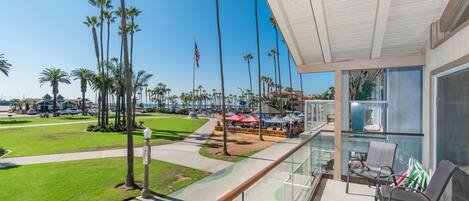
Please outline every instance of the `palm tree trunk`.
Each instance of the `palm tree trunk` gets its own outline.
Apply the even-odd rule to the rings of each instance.
[[[106,62],[106,78],[109,78],[109,55],[110,37],[110,19],[108,19],[107,24],[107,37]],[[107,84],[105,85],[106,101],[106,123],[108,126],[109,122],[109,89]]]
[[[251,111],[253,110],[252,99],[253,101],[252,96],[252,92],[253,94],[252,87],[252,82],[251,71],[250,62],[249,60],[247,61],[248,63],[249,79],[250,83],[250,90],[251,94],[249,95],[250,97],[250,109]]]
[[[83,91],[82,92],[82,115],[85,115],[86,114],[85,109],[86,109],[85,106],[85,93],[87,92]]]
[[[275,73],[274,79],[274,83],[277,84],[277,64],[276,55],[273,56],[274,64],[274,75]],[[278,89],[279,88],[275,87],[275,92],[278,92]]]
[[[57,114],[56,109],[57,111],[57,93],[53,93],[53,116],[56,116]],[[21,111],[21,106],[20,109]]]
[[[276,36],[276,40],[277,58],[276,56],[277,61],[278,75],[278,86],[280,94],[280,114],[282,117],[284,112],[283,109],[283,103],[282,90],[281,73],[280,62],[279,57],[280,59],[279,40],[279,36],[277,26],[275,28]]]
[[[219,6],[219,2],[220,1],[216,0],[216,6],[217,26],[218,39],[219,55],[220,68],[221,86],[222,106],[221,111],[222,109],[223,125],[223,152],[225,155],[229,155],[227,147],[227,133],[226,129],[225,108],[225,99],[224,78],[223,68],[222,53],[222,43],[221,38],[220,23]]]
[[[126,18],[126,14],[127,13],[123,12],[121,21],[121,25],[123,28],[123,34],[122,34],[124,50],[124,60],[126,87],[126,100],[127,98],[126,106],[127,114],[131,114],[132,112],[131,104],[132,92],[132,85],[130,68],[129,59],[127,39]],[[126,121],[127,127],[127,175],[125,185],[129,188],[135,188],[134,173],[134,162],[133,139],[133,130],[132,119],[130,115],[127,115],[127,122]],[[121,0],[121,8],[125,11],[125,0]]]
[[[255,9],[256,29],[256,43],[257,47],[258,73],[258,84],[259,102],[258,106],[259,114],[259,118],[263,117],[262,116],[262,110],[261,106],[262,106],[261,87],[261,72],[260,53],[259,34],[258,12],[258,0],[255,0]],[[262,142],[264,139],[263,140],[262,128],[262,123],[259,123],[259,138]]]

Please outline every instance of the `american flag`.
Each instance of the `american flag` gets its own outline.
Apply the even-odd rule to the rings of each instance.
[[[198,66],[199,68],[199,62],[200,56],[199,52],[196,41],[195,43],[194,56],[197,68]]]

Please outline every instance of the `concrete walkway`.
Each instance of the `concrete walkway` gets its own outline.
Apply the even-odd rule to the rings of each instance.
[[[251,157],[219,171],[181,190],[169,195],[167,200],[191,200],[198,201],[202,200],[207,201],[215,200],[220,196],[233,189],[264,168],[300,143],[299,138],[292,138],[294,139],[289,139],[279,142],[264,150],[251,156]]]
[[[210,135],[216,123],[216,119],[210,119],[209,121],[185,139],[175,143],[157,146],[152,147],[152,158],[168,162],[210,172],[215,172],[231,165],[234,163],[207,158],[199,155],[198,151],[203,143],[204,144]],[[58,154],[35,156],[8,158],[4,158],[0,159],[0,167],[19,165],[37,164],[44,163],[58,162],[78,160],[93,159],[116,157],[125,157],[127,154],[126,149],[118,149],[114,150],[96,151]],[[142,156],[142,148],[134,148],[135,156]]]

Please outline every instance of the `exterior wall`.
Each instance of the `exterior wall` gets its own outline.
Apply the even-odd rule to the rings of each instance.
[[[423,120],[422,124],[424,135],[425,133],[423,148],[423,164],[428,168],[432,168],[432,163],[431,159],[432,155],[431,142],[431,135],[433,123],[431,117],[431,111],[433,106],[431,104],[431,84],[432,80],[431,71],[432,71],[442,66],[469,54],[469,26],[466,26],[447,40],[432,50],[430,47],[430,43],[428,40],[425,49],[425,61],[426,65],[423,72]],[[427,35],[430,35],[429,31]]]

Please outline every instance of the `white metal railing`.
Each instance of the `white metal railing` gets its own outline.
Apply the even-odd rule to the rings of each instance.
[[[328,123],[329,119],[333,117],[334,113],[334,105],[335,101],[333,100],[309,100],[305,101],[305,110],[304,108],[305,114],[305,131],[308,131],[313,130],[327,123]]]

